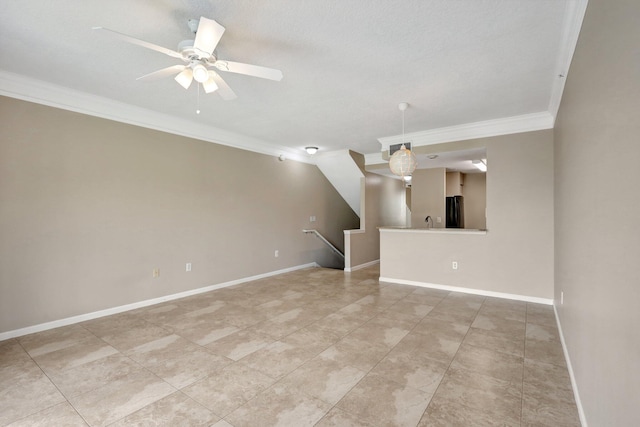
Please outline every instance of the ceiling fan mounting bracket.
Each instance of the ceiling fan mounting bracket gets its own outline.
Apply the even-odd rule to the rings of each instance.
[[[196,34],[200,20],[198,19],[189,19],[187,22],[187,24],[190,30],[193,34]]]

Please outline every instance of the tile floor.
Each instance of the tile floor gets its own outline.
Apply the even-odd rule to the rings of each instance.
[[[302,270],[78,324],[0,342],[0,426],[137,426],[344,426],[580,426],[553,313],[549,306],[378,282],[377,266],[351,273],[319,268]]]

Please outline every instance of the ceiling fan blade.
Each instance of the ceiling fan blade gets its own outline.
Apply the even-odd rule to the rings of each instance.
[[[188,66],[184,65],[174,65],[142,76],[137,78],[136,80],[151,80],[169,76],[175,74],[184,70]]]
[[[93,27],[94,30],[100,30],[108,32],[130,43],[134,44],[153,50],[160,52],[175,58],[184,59],[180,53],[164,47],[156,45],[152,43],[141,40],[118,32],[113,30],[108,29],[101,27]]]
[[[278,70],[259,66],[229,61],[219,60],[214,63],[214,66],[218,69],[224,71],[268,79],[276,81],[280,81],[283,77],[282,71]]]
[[[199,23],[194,42],[194,48],[211,55],[219,42],[225,30],[225,28],[215,21],[201,16]]]
[[[187,67],[174,78],[183,88],[188,89],[191,84],[193,80],[193,74],[192,69]]]
[[[213,80],[218,87],[218,92],[224,100],[231,100],[237,98],[237,96],[232,90],[226,83],[215,71],[209,70],[210,80]]]

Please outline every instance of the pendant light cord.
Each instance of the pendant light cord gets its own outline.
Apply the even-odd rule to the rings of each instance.
[[[406,148],[405,143],[405,110],[402,110],[402,147]]]

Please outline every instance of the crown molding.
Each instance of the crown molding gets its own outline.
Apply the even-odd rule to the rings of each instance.
[[[588,0],[574,0],[566,3],[562,36],[557,61],[557,73],[553,83],[548,111],[555,118],[559,109],[567,77],[575,50],[586,11]]]
[[[554,123],[554,117],[547,111],[530,114],[510,117],[441,128],[425,131],[410,133],[404,135],[404,141],[411,142],[413,147],[437,144],[463,140],[473,139],[548,129],[552,128]],[[388,151],[390,145],[402,143],[403,139],[402,135],[378,138],[382,146],[382,151]]]
[[[405,134],[404,141],[411,142],[413,147],[464,140],[540,130],[553,128],[562,97],[566,80],[588,4],[588,0],[573,0],[566,3],[562,34],[556,62],[557,75],[551,89],[550,99],[547,111],[461,125]],[[402,135],[378,138],[378,140],[382,146],[381,151],[388,151],[391,145],[403,142]],[[371,158],[372,164],[377,162],[377,155]]]
[[[365,165],[370,165],[388,163],[388,160],[385,160],[382,156],[382,152],[376,152],[374,153],[364,154],[365,160]]]
[[[291,148],[272,144],[262,140],[246,136],[201,123],[179,118],[123,103],[111,99],[88,94],[80,91],[0,70],[0,95],[102,118],[173,134],[263,154],[277,156],[284,155],[285,158],[311,164],[316,164],[313,159]]]
[[[250,137],[186,119],[182,119],[61,86],[0,70],[0,95],[116,121],[258,153],[295,160],[306,163],[315,164],[315,159],[293,148],[276,145],[260,139]],[[547,111],[436,129],[406,134],[404,140],[412,143],[414,147],[442,143],[532,131],[552,128],[560,105],[566,79],[575,49],[589,0],[573,0],[566,3],[562,36],[557,61],[557,73],[558,77],[554,79]],[[390,145],[404,142],[401,135],[378,138],[382,146],[381,151],[388,151]],[[379,153],[365,154],[365,164],[381,163],[382,157]]]

